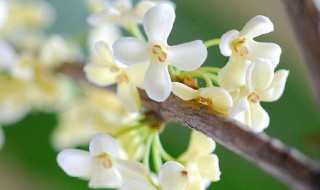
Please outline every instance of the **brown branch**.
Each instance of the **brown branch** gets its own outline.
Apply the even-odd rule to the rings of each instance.
[[[314,94],[319,104],[320,104],[320,13],[316,6],[315,1],[317,0],[283,0],[283,3],[286,9],[297,39],[304,61],[309,73],[309,78],[311,82]]]
[[[295,189],[320,190],[320,167],[316,162],[309,159],[296,150],[287,146],[282,144],[279,140],[273,139],[264,134],[256,134],[247,130],[247,127],[223,115],[217,113],[208,107],[195,101],[184,101],[172,95],[164,103],[159,103],[149,99],[144,91],[140,89],[140,93],[144,106],[156,112],[164,120],[171,120],[185,125],[191,128],[199,131],[231,150],[239,154],[283,182]],[[85,81],[81,65],[65,65],[58,70],[76,79]]]

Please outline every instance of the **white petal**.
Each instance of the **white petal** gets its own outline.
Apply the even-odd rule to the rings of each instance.
[[[218,157],[214,154],[210,154],[210,155],[203,156],[197,160],[197,164],[199,169],[199,171],[201,174],[203,176],[211,180],[212,181],[216,181],[220,180],[220,175],[221,173],[219,167],[219,161]]]
[[[146,72],[144,82],[146,92],[150,98],[158,102],[162,102],[166,100],[169,96],[171,92],[172,87],[171,84],[171,79],[168,71],[167,64],[159,63],[150,63],[150,64]]]
[[[156,3],[152,1],[146,0],[142,0],[144,1],[139,1],[135,6],[133,10],[134,15],[141,18],[145,15],[148,10],[156,5]]]
[[[31,105],[29,105],[29,103],[22,100],[23,102],[18,101],[20,100],[12,100],[10,99],[7,101],[2,100],[2,102],[0,102],[0,123],[3,124],[11,124],[16,122],[20,120],[26,116],[30,111],[31,109]]]
[[[199,95],[198,91],[191,88],[184,84],[177,82],[172,82],[172,90],[173,94],[174,94],[183,100],[187,101],[190,100],[195,99],[200,96]]]
[[[6,3],[4,0],[0,0],[0,29],[4,26],[7,20],[8,15],[8,11]]]
[[[280,70],[275,73],[273,80],[268,88],[264,91],[259,93],[261,100],[262,101],[266,101],[270,102],[278,100],[282,95],[285,87],[286,82],[289,72],[288,70]]]
[[[203,134],[194,130],[192,130],[191,136],[189,144],[187,151],[186,151],[188,155],[190,155],[194,157],[201,155],[209,154],[210,153],[214,151],[216,147],[216,143],[210,138],[209,138]]]
[[[227,56],[231,56],[233,51],[232,48],[231,44],[233,40],[237,39],[239,36],[239,31],[235,30],[233,30],[226,32],[221,38],[221,40],[219,46],[220,51],[222,55]]]
[[[102,168],[104,167],[98,167],[94,172],[94,174],[91,179],[89,183],[89,187],[92,188],[116,188],[120,187],[123,182],[122,177],[119,172],[115,169],[114,168],[108,169]]]
[[[205,181],[203,177],[198,173],[192,173],[189,175],[189,179],[188,184],[185,190],[202,190],[206,189],[205,186]]]
[[[162,189],[163,190],[181,190],[185,189],[186,186],[188,181],[188,175],[185,168],[180,164],[176,162],[172,161],[168,161],[162,166],[159,172],[159,182]]]
[[[218,81],[220,86],[228,91],[234,91],[238,89],[241,86],[245,84],[245,76],[247,65],[250,63],[241,57],[236,55],[232,55],[229,60],[225,67],[224,67],[219,71],[218,76]]]
[[[216,87],[209,87],[207,88],[203,88],[199,89],[200,96],[204,98],[210,99],[212,103],[212,108],[218,112],[226,114],[227,112],[228,114],[233,105],[233,101],[231,96],[227,91],[222,88]]]
[[[121,15],[121,12],[115,8],[110,6],[111,7],[108,7],[102,11],[93,15],[92,14],[89,18],[88,16],[87,22],[91,25],[97,26],[102,24],[109,23],[117,23],[117,20],[118,22]]]
[[[95,44],[95,48],[98,54],[106,63],[110,63],[114,64],[113,51],[111,47],[106,42],[102,41],[99,41]]]
[[[90,176],[92,172],[93,165],[93,161],[91,155],[87,151],[72,149],[67,149],[60,152],[57,157],[57,161],[60,167],[69,175],[75,177],[82,177],[86,178]]]
[[[133,81],[129,79],[130,80],[126,82],[122,82],[118,83],[117,90],[117,94],[120,100],[121,100],[128,111],[135,112],[139,111],[141,107],[141,102],[139,93],[137,88]]]
[[[274,30],[274,26],[270,19],[268,17],[259,15],[250,20],[244,27],[241,31],[240,34],[240,36],[246,38],[251,39],[258,36],[271,32]]]
[[[84,69],[86,76],[87,79],[94,84],[100,86],[106,86],[111,85],[116,83],[116,79],[120,72],[118,71],[114,71],[109,67],[104,65],[96,64],[88,64],[86,65],[85,65]]]
[[[130,180],[128,181],[121,186],[120,190],[156,190],[153,186],[146,182],[142,180]]]
[[[90,143],[89,148],[90,152],[92,156],[97,156],[101,154],[105,153],[112,157],[117,157],[119,152],[119,149],[116,140],[111,137],[110,135],[106,134],[98,134],[93,137]]]
[[[0,151],[2,149],[5,141],[5,137],[2,129],[0,125]]]
[[[258,42],[251,40],[249,40],[246,46],[250,55],[251,56],[255,59],[257,58],[261,58],[270,60],[274,68],[278,65],[282,51],[279,45],[272,43]]]
[[[160,4],[148,10],[145,15],[143,21],[144,30],[148,38],[148,41],[152,43],[165,44],[166,46],[168,37],[172,29],[175,18],[175,12],[172,6],[171,6],[167,4]]]
[[[142,89],[144,89],[144,79],[146,71],[149,65],[149,63],[147,62],[145,63],[140,63],[131,65],[126,68],[125,71],[130,77],[133,81],[136,86]]]
[[[139,63],[147,62],[148,59],[149,61],[151,51],[147,43],[141,41],[135,38],[131,37],[122,37],[124,38],[119,38],[113,45],[114,56],[116,60],[124,64],[129,65]]]
[[[17,64],[18,58],[16,51],[6,42],[0,39],[0,50],[1,54],[0,59],[0,71],[5,70],[3,71],[11,69],[13,66]],[[1,3],[0,5],[1,7]]]
[[[237,99],[234,103],[232,110],[231,109],[230,117],[235,117],[240,113],[246,111],[250,109],[249,100],[248,102],[247,96],[243,96],[245,97],[241,97]]]
[[[115,166],[119,171],[124,181],[131,179],[145,179],[148,173],[148,171],[145,166],[141,163],[137,161],[132,160],[128,160],[114,159],[115,163]]]
[[[168,62],[179,69],[185,71],[192,71],[200,67],[205,61],[207,57],[208,52],[206,47],[201,40],[197,40],[195,41],[194,41],[173,46],[167,48],[168,52]]]
[[[273,67],[270,61],[268,60],[261,59],[257,59],[256,61],[251,64],[248,68],[246,76],[246,84],[249,90],[249,92],[259,92],[264,90],[269,87],[272,81],[274,76],[274,72]]]
[[[263,109],[259,103],[250,103],[250,127],[253,131],[258,132],[262,132],[264,129],[268,127],[270,120],[268,113]]]

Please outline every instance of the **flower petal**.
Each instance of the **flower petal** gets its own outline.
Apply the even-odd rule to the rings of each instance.
[[[220,180],[220,177],[221,173],[219,167],[219,161],[218,157],[214,154],[210,154],[210,155],[203,156],[198,159],[197,161],[197,165],[202,176],[203,176],[211,180],[212,181],[216,181]]]
[[[250,123],[249,125],[252,130],[258,133],[263,131],[264,129],[268,127],[270,120],[268,113],[263,109],[259,103],[250,103]]]
[[[257,58],[261,58],[265,59],[270,60],[274,68],[278,65],[282,51],[279,45],[272,43],[258,42],[251,40],[249,40],[247,44],[248,51],[250,55],[251,56],[255,59]]]
[[[239,98],[234,102],[233,107],[230,113],[230,117],[235,118],[239,113],[249,110],[250,108],[249,102],[246,96]]]
[[[17,98],[19,99],[15,99],[1,100],[0,105],[0,123],[3,124],[11,124],[16,122],[20,120],[26,116],[29,112],[31,109],[31,104],[30,106],[28,102],[25,102],[22,97],[20,101],[18,96]]]
[[[117,90],[117,94],[120,100],[121,100],[128,111],[135,112],[139,111],[141,107],[141,102],[139,93],[137,88],[133,81],[129,79],[129,81],[123,82],[118,83]]]
[[[188,174],[185,169],[184,166],[176,162],[172,161],[168,161],[162,166],[159,172],[159,182],[162,190],[184,190],[188,182]]]
[[[94,174],[91,179],[89,183],[89,187],[92,188],[117,188],[121,186],[123,182],[121,174],[115,169],[114,168],[108,169],[106,169],[102,167],[98,167],[94,172]]]
[[[106,134],[98,134],[93,137],[90,143],[89,148],[90,152],[92,156],[97,156],[101,154],[105,153],[112,157],[117,157],[119,152],[119,149],[116,140],[111,137],[110,135]]]
[[[188,183],[186,189],[184,190],[203,190],[207,188],[204,186],[206,186],[204,178],[198,173],[192,173],[188,176],[189,178]]]
[[[93,161],[91,155],[87,151],[72,149],[67,149],[62,151],[58,154],[57,159],[58,164],[69,176],[78,177],[88,178],[91,175],[93,166]]]
[[[229,60],[225,67],[224,67],[219,71],[218,76],[218,81],[220,86],[228,91],[234,91],[240,87],[241,86],[245,84],[245,75],[247,66],[249,63],[242,57],[236,55],[232,55]]]
[[[239,36],[239,31],[235,30],[233,30],[226,32],[221,38],[221,40],[219,44],[219,48],[222,55],[227,56],[231,56],[233,51],[231,45],[232,41],[238,38]]]
[[[109,67],[104,65],[96,64],[88,64],[86,65],[85,65],[84,69],[86,76],[87,79],[94,84],[100,86],[106,86],[111,85],[116,83],[116,79],[120,72],[118,71],[114,71]]]
[[[147,0],[142,0],[144,1],[139,1],[135,6],[133,10],[133,15],[134,15],[139,18],[142,18],[150,8],[154,7],[156,4],[155,2]]]
[[[198,91],[191,88],[184,84],[177,82],[172,82],[172,90],[173,94],[174,94],[183,100],[187,101],[190,100],[195,99],[200,96],[199,95]]]
[[[141,163],[137,161],[132,160],[128,160],[114,159],[115,163],[115,166],[119,171],[124,181],[131,179],[145,179],[148,173],[148,171],[145,166]]]
[[[264,34],[272,32],[274,30],[274,26],[270,19],[268,17],[260,15],[258,15],[250,20],[244,27],[241,31],[240,34],[240,36],[246,38],[251,39]]]
[[[226,114],[227,112],[228,114],[233,105],[233,101],[231,96],[227,91],[222,88],[216,87],[206,87],[208,88],[203,88],[199,89],[200,96],[204,98],[210,99],[212,104],[211,107],[218,112]]]
[[[146,182],[142,180],[129,180],[120,187],[120,190],[156,190],[153,186]]]
[[[282,95],[285,87],[286,82],[289,72],[288,70],[280,70],[275,73],[273,80],[268,88],[259,94],[261,99],[261,101],[265,101],[270,102],[278,100]]]
[[[210,153],[213,152],[216,147],[215,141],[214,141],[201,133],[194,130],[193,130],[191,134],[191,136],[188,148],[184,155],[188,156],[192,156],[194,158],[201,155],[205,155]],[[200,145],[202,146],[199,146]]]
[[[270,61],[269,60],[261,59],[257,59],[256,61],[251,64],[248,68],[246,76],[246,84],[249,90],[249,92],[259,92],[264,90],[269,87],[272,81],[274,76],[274,72],[273,67]]]
[[[114,56],[116,60],[124,64],[129,65],[139,63],[147,62],[148,59],[149,61],[150,53],[151,49],[150,51],[148,44],[137,39],[132,37],[122,37],[124,38],[119,38],[113,45]]]
[[[8,9],[5,1],[3,0],[1,0],[0,3],[0,29],[4,26],[7,20],[8,14]]]
[[[15,65],[18,63],[18,57],[16,52],[8,43],[3,40],[0,39],[0,50],[1,54],[0,59],[0,71],[5,71],[10,69]],[[0,5],[1,7],[1,3]]]
[[[172,87],[171,84],[171,79],[168,70],[168,66],[167,64],[157,63],[150,63],[150,64],[146,72],[144,82],[146,92],[150,98],[158,102],[162,102],[166,100],[169,96],[171,92]]]
[[[130,77],[133,81],[136,86],[142,89],[144,89],[144,79],[146,71],[149,65],[149,63],[147,62],[145,63],[140,63],[131,65],[126,68],[125,71]]]
[[[114,64],[114,60],[112,48],[107,43],[103,41],[99,41],[95,44],[95,48],[99,56],[107,63],[109,63]]]
[[[156,6],[148,10],[145,15],[143,19],[143,24],[144,30],[148,38],[148,41],[152,43],[167,44],[167,40],[170,33],[172,29],[175,18],[175,12],[173,8],[173,7],[168,4],[164,3]]]
[[[179,69],[185,71],[192,71],[200,67],[205,61],[207,57],[208,52],[206,47],[201,40],[197,40],[195,41],[189,42],[178,45],[172,46],[167,48],[168,52],[168,62]]]

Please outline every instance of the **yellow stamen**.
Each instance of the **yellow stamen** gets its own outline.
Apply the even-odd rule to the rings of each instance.
[[[125,73],[121,73],[123,74],[118,75],[116,80],[118,84],[119,83],[124,83],[122,82],[127,83],[129,82],[129,78]]]
[[[258,94],[254,92],[253,92],[247,96],[247,98],[250,102],[255,103],[259,102],[260,100],[260,98]]]

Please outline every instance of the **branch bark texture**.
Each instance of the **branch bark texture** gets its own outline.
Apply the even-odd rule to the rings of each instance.
[[[316,0],[282,0],[285,7],[299,45],[300,50],[302,54],[304,61],[309,73],[309,78],[311,82],[314,94],[320,106],[320,14],[319,10],[316,5]]]
[[[140,90],[140,94],[144,106],[154,111],[164,120],[169,120],[177,122],[201,132],[236,153],[247,159],[286,184],[294,189],[305,190],[320,190],[320,166],[316,162],[309,159],[296,150],[285,145],[278,140],[269,137],[265,134],[257,134],[249,131],[247,127],[227,117],[216,112],[207,106],[201,104],[196,101],[184,101],[173,95],[170,96],[165,102],[159,103],[152,100],[146,95],[145,91]],[[58,70],[78,80],[86,81],[81,65],[70,65],[66,64]]]

